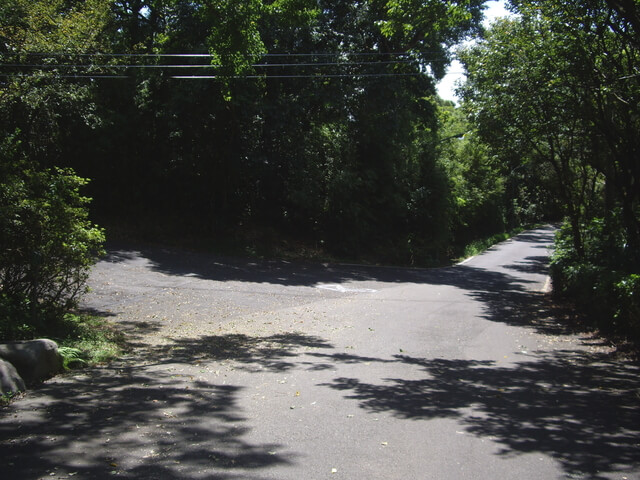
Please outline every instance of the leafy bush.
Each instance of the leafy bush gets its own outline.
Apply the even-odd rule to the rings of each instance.
[[[573,300],[595,323],[602,330],[626,335],[640,341],[640,275],[635,271],[637,267],[633,262],[619,222],[619,212],[615,212],[607,222],[600,218],[595,218],[581,228],[584,252],[580,255],[574,245],[570,226],[567,221],[556,235],[555,249],[551,263],[551,273],[555,293]]]
[[[26,299],[11,299],[8,295],[0,294],[0,339],[5,339],[20,340],[34,338],[36,331],[29,313],[30,308]]]
[[[85,292],[89,268],[101,253],[104,240],[104,231],[89,222],[87,206],[91,199],[80,195],[80,188],[88,182],[69,169],[57,169],[38,170],[18,154],[16,146],[10,138],[1,145],[0,156],[0,337],[24,337],[43,329],[44,324],[75,305],[80,294]]]
[[[616,310],[614,314],[614,318],[616,322],[622,322],[636,339],[640,339],[640,274],[631,274],[621,278],[619,281],[614,284],[614,289],[616,304]]]

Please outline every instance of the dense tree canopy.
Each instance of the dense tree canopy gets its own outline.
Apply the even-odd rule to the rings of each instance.
[[[609,282],[615,292],[634,291],[640,255],[640,181],[638,4],[627,0],[554,1],[540,0],[509,2],[517,16],[497,22],[485,32],[481,26],[484,0],[108,0],[7,0],[0,5],[0,131],[12,141],[12,154],[28,160],[33,171],[54,172],[53,167],[69,168],[92,180],[87,193],[94,198],[93,213],[113,231],[150,239],[189,238],[249,247],[264,254],[283,238],[345,257],[400,263],[438,264],[460,253],[466,243],[527,223],[566,216],[569,221],[561,239],[558,282],[568,284],[567,265],[592,265],[620,272]],[[458,54],[469,72],[461,108],[438,99],[434,88],[453,56],[452,47],[471,37],[476,40]]]
[[[286,233],[348,256],[372,255],[398,261],[442,261],[450,251],[449,182],[437,158],[439,121],[434,86],[451,58],[450,47],[469,35],[478,34],[483,1],[317,0],[235,1],[140,0],[31,2],[12,0],[3,13],[3,88],[13,93],[2,101],[5,132],[17,132],[29,155],[42,164],[70,166],[93,181],[91,187],[97,213],[109,223],[129,224],[225,237],[249,231]]]
[[[535,165],[536,170],[529,170],[537,185],[544,185],[561,200],[559,205],[569,220],[556,251],[555,278],[558,290],[580,291],[585,304],[591,305],[605,323],[613,316],[640,330],[637,299],[640,264],[640,139],[637,134],[640,128],[640,53],[637,42],[637,3],[599,0],[559,2],[540,0],[527,2],[513,1],[511,6],[519,16],[496,23],[482,41],[464,51],[461,56],[469,72],[469,80],[463,91],[466,105],[481,137],[501,160],[517,169]]]

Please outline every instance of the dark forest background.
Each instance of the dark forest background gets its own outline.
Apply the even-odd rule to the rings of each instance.
[[[514,16],[482,29],[484,1],[347,0],[5,0],[0,6],[0,115],[4,252],[2,262],[4,304],[43,302],[43,289],[9,290],[26,278],[35,283],[56,244],[64,261],[85,269],[103,239],[100,224],[109,238],[178,243],[212,250],[259,255],[329,256],[369,262],[427,266],[440,265],[469,253],[489,239],[540,221],[563,221],[552,266],[556,292],[587,300],[597,307],[600,324],[639,332],[640,260],[640,119],[639,6],[635,0],[510,1]],[[468,72],[460,106],[439,99],[434,90],[462,41],[474,39],[456,52]],[[76,298],[72,290],[55,298]],[[81,275],[65,286],[82,284]]]

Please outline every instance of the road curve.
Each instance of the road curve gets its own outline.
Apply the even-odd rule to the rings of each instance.
[[[134,348],[130,355],[112,364],[53,379],[0,412],[0,448],[7,478],[264,479],[557,479],[561,478],[640,479],[640,373],[635,366],[612,359],[606,347],[593,338],[571,332],[556,320],[557,311],[544,293],[553,228],[547,227],[526,232],[454,267],[429,270],[238,260],[167,249],[112,246],[106,259],[95,266],[84,307],[109,318],[127,332]]]

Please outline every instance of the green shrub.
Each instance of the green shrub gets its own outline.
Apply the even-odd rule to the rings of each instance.
[[[593,218],[581,228],[584,250],[581,256],[574,247],[570,225],[566,222],[556,234],[555,249],[551,262],[551,273],[555,293],[572,300],[586,313],[598,328],[640,340],[640,275],[635,271],[637,267],[633,262],[618,221],[616,212],[607,224],[602,218]]]
[[[1,337],[26,337],[32,329],[41,330],[44,323],[76,305],[79,296],[86,291],[86,281],[90,267],[101,253],[104,240],[104,231],[89,222],[87,206],[91,199],[80,195],[80,188],[88,182],[69,169],[53,169],[39,170],[18,155],[15,143],[9,137],[0,147],[0,330]]]
[[[614,318],[616,322],[622,322],[636,339],[640,339],[640,274],[631,274],[623,277],[615,283],[614,288],[616,303],[616,310],[614,314]]]
[[[21,340],[33,338],[36,333],[36,328],[29,312],[31,310],[26,299],[11,299],[6,295],[0,293],[0,339],[4,339]]]

